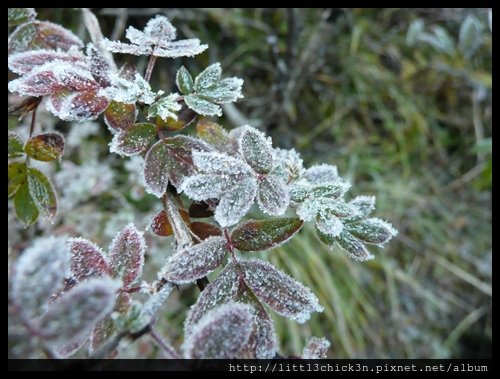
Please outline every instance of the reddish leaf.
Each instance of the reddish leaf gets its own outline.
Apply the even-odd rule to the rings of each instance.
[[[154,217],[151,223],[151,227],[154,233],[160,236],[164,237],[169,236],[173,234],[172,226],[168,220],[166,212],[162,210]],[[178,210],[182,218],[185,222],[189,224],[190,220],[187,212],[183,209],[179,208]]]
[[[84,336],[84,337],[74,342],[69,343],[62,343],[61,345],[57,346],[52,349],[56,357],[62,359],[67,358],[74,354],[84,345],[87,340],[88,336]]]
[[[98,84],[103,88],[107,87],[111,85],[111,68],[109,63],[106,59],[94,46],[89,44],[87,48],[87,56],[89,57],[90,65],[90,71],[92,75]]]
[[[104,120],[107,126],[113,131],[119,131],[124,130],[131,126],[135,124],[137,113],[135,104],[130,104],[120,103],[115,101],[111,101],[106,109],[104,113]]]
[[[11,71],[20,74],[29,74],[34,69],[46,63],[57,61],[65,61],[80,66],[85,67],[83,59],[84,57],[79,53],[72,53],[50,50],[32,50],[14,54],[8,57],[8,66]]]
[[[212,208],[206,202],[202,201],[196,201],[192,202],[189,208],[189,216],[195,218],[203,218],[212,217],[214,213],[210,208]]]
[[[227,303],[212,310],[205,315],[187,336],[183,348],[185,358],[193,358],[228,359],[238,357],[239,353],[243,350],[249,339],[253,328],[253,310],[251,306],[240,303]]]
[[[302,359],[323,359],[327,358],[327,353],[329,346],[330,348],[331,343],[325,338],[312,337],[308,342],[302,353]]]
[[[38,67],[26,75],[20,78],[9,82],[8,87],[9,91],[18,93],[24,96],[41,96],[48,95],[64,88],[64,84],[58,78],[53,69],[53,63],[48,63]]]
[[[35,21],[23,24],[16,28],[9,38],[8,43],[8,50],[9,54],[30,50],[43,49],[50,49],[55,50],[60,49],[65,51],[70,49],[72,46],[83,47],[83,43],[78,37],[68,30],[56,24],[46,21]]]
[[[302,324],[309,319],[311,313],[315,311],[322,312],[323,308],[319,303],[315,295],[306,287],[270,264],[261,260],[252,259],[250,260],[239,260],[240,264],[243,268],[245,277],[246,284],[251,288],[255,295],[279,314],[297,321]]]
[[[62,95],[62,97],[52,96],[51,100],[48,104],[48,109],[56,116],[64,120],[73,121],[77,121],[94,120],[105,110],[109,103],[109,100],[104,97],[98,95],[98,91],[90,90],[92,91],[77,92],[67,96]],[[59,111],[53,101],[60,101]]]
[[[211,236],[221,236],[222,232],[220,228],[214,225],[203,222],[198,222],[196,221],[191,223],[190,228],[194,234],[200,238],[202,240],[204,240]]]
[[[57,133],[44,133],[30,138],[27,142],[24,148],[25,152],[31,157],[36,160],[48,162],[59,158],[63,155],[64,149],[64,140],[63,136]]]
[[[68,240],[68,247],[71,254],[71,270],[75,279],[78,281],[82,281],[92,277],[111,276],[111,270],[105,258],[104,252],[94,243],[84,238],[72,238]]]
[[[276,247],[286,242],[298,232],[304,223],[298,218],[276,218],[278,219],[254,220],[250,220],[239,225],[232,231],[231,240],[235,247],[242,251],[255,251],[268,250]]]
[[[129,127],[125,130],[119,133],[115,134],[111,143],[110,144],[110,151],[125,156],[131,156],[140,153],[145,150],[156,137],[156,128],[153,124],[147,123],[138,123]]]
[[[109,249],[109,261],[115,277],[120,277],[123,281],[123,286],[126,287],[141,277],[144,263],[144,255],[146,247],[143,235],[133,224],[128,224],[123,230],[116,235]]]

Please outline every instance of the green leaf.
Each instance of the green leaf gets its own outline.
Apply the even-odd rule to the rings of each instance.
[[[110,145],[110,151],[125,156],[130,156],[141,153],[143,151],[152,143],[156,135],[156,126],[150,123],[137,123],[124,131],[115,135]]]
[[[222,72],[221,68],[220,63],[215,63],[209,66],[196,77],[194,84],[194,88],[197,93],[202,93],[206,90],[214,86],[220,80],[221,72]]]
[[[26,181],[27,169],[25,162],[13,162],[8,165],[8,196],[9,198],[15,194],[18,190],[21,185]]]
[[[462,52],[468,57],[472,56],[475,51],[477,50],[481,43],[481,37],[482,28],[479,20],[475,17],[469,14],[462,24],[460,29],[459,38],[459,47]]]
[[[351,233],[344,229],[339,236],[334,238],[338,244],[347,254],[350,258],[361,261],[365,261],[374,259],[374,257],[366,248],[364,244],[351,234]]]
[[[271,169],[273,164],[272,145],[270,139],[266,137],[263,133],[252,127],[247,126],[240,138],[239,142],[240,146],[240,152],[246,161],[256,172],[264,174],[269,172]]]
[[[398,233],[391,224],[387,222],[377,218],[371,218],[352,224],[347,224],[346,227],[350,233],[359,239],[366,243],[373,244],[383,244],[387,242]]]
[[[8,26],[15,26],[32,20],[36,18],[37,14],[33,8],[8,8]]]
[[[63,155],[65,142],[63,137],[57,133],[44,133],[30,138],[26,144],[24,149],[27,154],[34,159],[45,162],[52,161],[59,158]]]
[[[231,233],[231,242],[236,248],[242,251],[260,251],[274,248],[286,242],[301,229],[303,222],[298,218],[276,218],[278,219],[255,220],[249,220],[237,226]]]
[[[182,106],[179,102],[179,96],[177,93],[173,93],[156,101],[149,107],[148,112],[148,118],[152,118],[157,116],[164,120],[171,118],[177,121],[177,116],[176,112],[181,110]]]
[[[194,82],[192,77],[188,70],[183,66],[181,66],[176,75],[176,84],[179,89],[182,93],[186,95],[192,93],[194,90]]]
[[[54,190],[48,178],[40,171],[34,168],[28,168],[28,183],[29,191],[34,202],[38,208],[47,218],[53,218],[57,211],[57,198]]]
[[[220,106],[202,98],[197,95],[192,94],[190,95],[186,95],[184,99],[186,104],[189,108],[193,110],[197,113],[206,116],[222,116],[222,109]]]
[[[32,198],[29,190],[27,181],[23,181],[19,187],[14,198],[14,205],[16,214],[18,218],[26,227],[34,223],[38,219],[39,211]]]
[[[131,126],[135,123],[137,112],[135,104],[127,104],[114,101],[111,101],[104,113],[104,120],[107,126],[111,129],[115,131],[119,131],[124,130]]]
[[[23,146],[24,144],[20,137],[15,133],[9,131],[8,136],[8,158],[16,158],[22,156],[24,153]]]

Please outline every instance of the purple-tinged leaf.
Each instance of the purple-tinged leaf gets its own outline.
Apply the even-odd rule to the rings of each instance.
[[[64,359],[69,357],[73,355],[87,342],[88,336],[85,336],[80,339],[74,342],[68,343],[63,343],[59,345],[52,348],[52,351],[56,357],[60,359]]]
[[[114,101],[111,101],[107,107],[104,113],[104,120],[106,124],[112,132],[120,131],[125,130],[135,124],[137,113],[136,104],[127,104]]]
[[[54,217],[57,211],[57,197],[52,185],[48,178],[43,173],[36,169],[30,167],[28,170],[28,186],[30,194],[39,211],[43,213],[45,217],[50,219]]]
[[[28,186],[28,181],[24,179],[20,184],[15,191],[14,201],[14,205],[17,218],[23,223],[25,227],[29,226],[37,221],[39,215],[39,211],[30,193]]]
[[[173,230],[166,213],[164,210],[163,210],[156,214],[151,223],[151,228],[156,235],[160,236],[165,237],[169,236],[173,234]],[[188,225],[190,220],[188,213],[183,209],[178,209],[181,218],[185,221]]]
[[[186,336],[186,340],[182,347],[185,358],[192,358],[229,359],[238,357],[239,353],[244,349],[250,337],[253,327],[253,308],[247,304],[239,303],[227,303],[216,308],[207,313],[194,327],[191,333]]]
[[[159,198],[160,198],[165,194],[168,184],[169,177],[168,176],[168,170],[166,162],[168,151],[166,144],[162,141],[159,141],[150,148],[145,157],[143,172],[145,191]]]
[[[98,84],[103,88],[107,87],[111,85],[111,67],[109,63],[105,57],[90,43],[87,47],[87,55],[89,58],[90,67],[90,71],[93,77]]]
[[[181,66],[181,68],[177,71],[176,78],[176,84],[180,91],[185,95],[192,93],[194,90],[194,82],[192,77],[188,70],[183,66]]]
[[[27,142],[24,149],[27,155],[34,159],[45,162],[52,161],[59,158],[63,155],[65,142],[64,143],[64,138],[61,134],[57,133],[43,133],[38,135],[31,137]]]
[[[12,285],[12,298],[20,307],[25,316],[29,319],[35,318],[41,315],[45,310],[51,295],[61,287],[63,279],[69,272],[69,255],[61,238],[51,236],[41,238],[34,244],[23,252],[15,264],[14,275]]]
[[[214,216],[215,220],[223,227],[234,225],[247,213],[253,204],[257,191],[257,181],[252,175],[242,180],[221,197],[219,204],[216,209]]]
[[[48,311],[44,314],[40,321],[39,329],[44,339],[44,341],[54,346],[62,344],[70,344],[79,340],[90,333],[96,324],[112,311],[118,287],[117,283],[111,278],[92,278],[78,284],[71,290],[65,294],[49,307]]]
[[[68,247],[71,254],[71,270],[74,277],[78,282],[85,280],[92,277],[111,276],[111,270],[103,252],[99,246],[89,240],[82,238],[72,238],[68,240]]]
[[[231,233],[231,242],[236,248],[242,251],[257,251],[268,250],[279,246],[286,242],[296,234],[301,229],[303,222],[298,218],[278,218],[274,219],[254,220],[247,221],[237,226]]]
[[[327,353],[328,349],[331,345],[330,341],[323,337],[321,338],[315,337],[311,337],[305,348],[303,350],[302,355],[302,359],[323,359],[327,358]]]
[[[8,8],[8,26],[15,26],[35,19],[37,15],[36,11],[32,8]]]
[[[311,167],[307,169],[303,176],[306,180],[312,184],[321,184],[330,183],[334,182],[338,180],[338,171],[336,166],[325,164],[316,165]]]
[[[22,184],[27,182],[26,178],[27,172],[27,167],[25,162],[13,162],[8,164],[8,197],[14,196]]]
[[[50,62],[59,61],[63,61],[80,66],[84,69],[86,69],[83,55],[77,51],[65,52],[50,50],[30,50],[32,51],[27,51],[10,55],[8,59],[8,66],[10,70],[18,74],[28,74],[38,67]]]
[[[54,62],[50,62],[39,66],[23,77],[10,81],[8,85],[9,91],[18,93],[23,96],[42,96],[51,94],[60,90],[64,89],[64,84],[59,79],[54,70]]]
[[[193,201],[190,206],[188,212],[189,212],[189,216],[193,218],[204,218],[211,217],[213,216],[213,212],[209,204],[203,201]]]
[[[263,133],[252,127],[246,126],[239,140],[240,153],[251,167],[258,173],[265,174],[269,172],[273,165],[272,144],[270,138],[265,136]]]
[[[141,277],[144,263],[144,256],[146,248],[146,244],[143,235],[133,224],[128,224],[123,230],[116,235],[109,249],[109,260],[111,269],[113,270],[114,276],[122,279],[124,287],[127,287]]]
[[[217,226],[203,222],[201,222],[195,221],[190,224],[190,228],[191,230],[199,239],[204,240],[212,236],[220,236],[222,235],[222,231]]]
[[[47,109],[56,116],[64,120],[71,121],[79,121],[94,120],[105,110],[109,103],[108,99],[99,95],[97,91],[90,90],[88,91],[77,92],[62,99],[59,109],[54,105],[54,94],[47,105]]]
[[[234,265],[231,263],[225,266],[214,281],[207,286],[199,296],[195,304],[190,309],[186,317],[184,324],[184,331],[185,335],[191,334],[193,326],[210,310],[220,304],[226,303],[237,295],[239,286],[239,280],[237,271]]]
[[[272,175],[266,175],[259,178],[257,199],[260,209],[268,215],[283,215],[288,207],[290,200],[290,195],[286,183],[279,177]]]
[[[368,251],[363,243],[349,232],[345,229],[334,239],[338,244],[347,254],[351,258],[355,260],[362,261],[366,261],[374,259],[374,256]],[[320,237],[321,239],[321,234],[318,234]]]
[[[17,158],[23,156],[24,152],[23,148],[24,144],[24,143],[21,139],[17,134],[13,132],[9,132],[8,135],[8,158]],[[10,198],[10,193],[9,196]]]
[[[391,224],[378,218],[370,218],[351,224],[346,224],[347,230],[353,235],[362,241],[371,244],[382,245],[386,243],[399,233]]]
[[[155,125],[148,123],[138,123],[129,127],[125,130],[114,135],[112,142],[110,144],[110,152],[113,152],[123,156],[130,156],[138,154],[144,151],[154,140],[156,136],[156,129]]]
[[[16,28],[10,36],[8,40],[8,50],[9,54],[30,50],[43,49],[50,49],[55,50],[60,49],[65,51],[69,50],[72,46],[83,47],[83,43],[78,37],[68,30],[59,25],[46,21],[35,21],[23,24]]]
[[[302,324],[309,319],[311,313],[315,311],[322,312],[324,308],[320,305],[316,296],[306,287],[282,271],[279,270],[270,264],[261,260],[253,259],[248,260],[239,260],[244,272],[246,284],[250,287],[257,297],[272,308],[276,312],[281,315],[297,321]]]
[[[217,268],[222,262],[228,250],[226,246],[227,242],[224,237],[212,236],[198,244],[190,246],[176,252],[167,259],[166,263],[160,272],[160,276],[171,282],[180,284],[185,283],[190,283],[205,276]]]

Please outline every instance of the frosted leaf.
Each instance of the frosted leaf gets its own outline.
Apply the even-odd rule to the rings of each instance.
[[[137,324],[137,331],[144,327],[153,320],[159,310],[172,291],[173,286],[167,283],[159,290],[150,296],[142,308],[140,318],[144,324],[143,325]]]
[[[309,193],[309,197],[315,198],[324,197],[333,198],[337,198],[342,196],[350,189],[351,185],[348,181],[345,181],[341,179],[338,179],[334,182],[330,182],[322,184],[314,185]]]
[[[236,248],[242,251],[255,251],[268,250],[279,246],[286,242],[296,234],[301,229],[303,222],[297,218],[279,218],[277,219],[249,220],[237,226],[231,233],[231,242]]]
[[[249,303],[255,306],[254,326],[250,338],[241,358],[260,359],[270,359],[274,358],[278,349],[278,343],[274,328],[273,322],[266,310],[258,301]]]
[[[208,312],[193,328],[190,334],[188,334],[182,347],[185,358],[190,358],[229,359],[237,357],[244,348],[248,341],[253,328],[253,308],[247,304],[239,303],[227,303],[216,308]]]
[[[21,157],[24,153],[24,143],[22,139],[15,133],[13,132],[9,132],[8,135],[8,158],[16,158]],[[9,196],[10,198],[10,193]]]
[[[385,244],[398,234],[397,230],[389,223],[378,218],[370,218],[351,224],[345,224],[348,231],[353,235],[365,243],[381,245]]]
[[[37,14],[34,8],[8,8],[8,26],[15,26],[26,22],[31,21],[36,18]]]
[[[314,221],[319,212],[326,208],[331,203],[330,199],[322,198],[323,197],[318,198],[308,197],[297,207],[296,212],[300,219],[306,221]]]
[[[34,202],[32,197],[29,191],[28,184],[27,180],[22,180],[19,185],[20,186],[15,187],[14,205],[15,211],[17,217],[24,225],[26,227],[32,224],[37,221],[39,214],[38,208]]]
[[[178,118],[176,112],[180,111],[182,107],[179,101],[180,96],[176,93],[173,93],[156,101],[149,107],[148,112],[148,118],[159,117],[164,120],[171,118],[177,120]]]
[[[241,175],[247,175],[251,173],[252,169],[245,162],[238,158],[232,157],[228,155],[215,152],[207,152],[193,151],[193,161],[197,169],[205,173],[216,174]]]
[[[38,67],[47,63],[51,63],[55,61],[65,61],[85,68],[83,61],[83,55],[77,51],[66,52],[50,50],[33,50],[31,51],[27,51],[10,55],[8,59],[8,66],[10,70],[18,74],[28,74]]]
[[[291,178],[295,179],[301,177],[305,171],[303,165],[303,161],[300,157],[300,154],[294,149],[289,149],[289,150],[278,148],[273,149],[274,155],[274,159],[280,167],[279,173],[282,175],[285,180]]]
[[[324,308],[320,305],[316,296],[306,287],[285,273],[279,270],[270,264],[261,260],[255,259],[248,260],[239,260],[244,269],[245,281],[259,299],[271,307],[274,311],[283,316],[297,321],[302,324],[309,319],[311,313],[315,311],[322,312]]]
[[[168,236],[173,234],[172,227],[168,219],[166,212],[163,210],[156,214],[151,223],[151,228],[153,232],[159,236]],[[184,222],[189,223],[189,216],[187,212],[183,209],[178,209],[180,215],[184,221]]]
[[[339,236],[334,239],[342,249],[347,253],[350,258],[361,261],[366,261],[374,259],[374,257],[366,248],[364,244],[351,234],[351,233],[344,229]]]
[[[46,217],[50,219],[54,217],[57,211],[57,207],[58,203],[56,194],[50,181],[42,172],[34,168],[28,167],[28,184],[29,192],[33,200],[37,207]]]
[[[215,86],[220,79],[222,71],[220,63],[214,63],[203,70],[195,79],[194,84],[194,88],[196,93],[202,93],[206,90],[210,88]]]
[[[353,207],[340,198],[336,199],[325,199],[327,200],[325,209],[320,213],[328,216],[330,215],[334,215],[340,218],[343,218],[342,222],[346,222],[344,218],[353,216],[357,214],[358,209]]]
[[[151,85],[139,74],[135,72],[134,80],[129,80],[114,74],[111,78],[111,86],[100,90],[100,95],[106,97],[107,99],[122,103],[131,104],[139,102],[149,105],[155,101],[157,94],[151,91]]]
[[[143,232],[139,231],[133,224],[128,224],[125,228],[116,235],[111,244],[109,250],[109,259],[110,265],[115,277],[118,277],[122,279],[124,287],[126,287],[135,282],[142,274],[142,270],[144,263],[144,256],[146,248],[146,244],[143,236]]]
[[[271,169],[273,165],[273,159],[271,139],[266,137],[263,133],[252,127],[246,125],[246,128],[241,135],[239,142],[240,152],[248,164],[258,173],[268,173]]]
[[[84,238],[72,238],[68,240],[68,246],[71,256],[71,270],[74,278],[79,282],[92,277],[111,276],[111,271],[104,253],[101,248],[94,243]]]
[[[302,202],[304,201],[311,190],[313,185],[309,184],[306,180],[298,180],[296,181],[292,181],[289,186],[290,197],[293,202],[297,203]]]
[[[59,25],[46,21],[34,21],[19,25],[9,37],[8,42],[8,53],[11,54],[24,51],[40,49],[50,49],[55,50],[60,49],[65,51],[69,50],[72,46],[83,47],[83,43],[75,34]]]
[[[172,58],[185,57],[192,57],[199,54],[203,52],[208,48],[208,44],[201,44],[199,39],[193,38],[195,39],[187,39],[176,41],[170,42],[167,46],[163,47],[159,47],[153,50],[153,55],[160,57]]]
[[[267,175],[259,178],[258,185],[257,201],[261,210],[269,215],[281,215],[285,213],[290,201],[290,197],[288,189],[285,182],[281,179],[272,175]]]
[[[168,183],[168,169],[165,163],[167,153],[167,147],[163,141],[159,141],[150,148],[145,157],[144,164],[144,177],[145,191],[159,198],[163,196],[166,191]]]
[[[122,156],[130,156],[138,154],[144,151],[154,140],[156,136],[156,126],[149,123],[138,123],[129,127],[125,130],[114,135],[112,140],[109,145],[110,147],[110,151],[118,154]]]
[[[216,226],[208,223],[195,221],[190,223],[190,227],[191,231],[199,238],[202,240],[206,240],[208,238],[212,236],[220,236],[222,235],[222,231]]]
[[[47,109],[53,114],[63,120],[72,121],[86,121],[95,119],[105,110],[109,103],[109,102],[106,98],[99,95],[97,90],[95,91],[86,91],[73,93],[68,95],[66,91],[60,91],[62,92],[52,94],[47,103]]]
[[[144,29],[144,34],[150,38],[149,44],[161,45],[166,41],[170,41],[176,39],[176,28],[169,22],[167,17],[160,15],[158,15],[148,21]]]
[[[21,185],[26,182],[27,167],[25,162],[13,162],[8,164],[8,197],[13,196],[18,190]]]
[[[228,103],[235,102],[240,98],[243,98],[242,92],[242,87],[244,82],[241,78],[232,77],[230,78],[226,78],[220,81],[212,88],[205,89],[203,92],[199,92],[203,95],[203,98],[218,104],[224,104]]]
[[[186,66],[181,66],[181,68],[177,71],[176,78],[176,84],[180,91],[185,95],[192,93],[194,90],[194,82],[192,77],[188,70],[184,67]]]
[[[146,37],[145,33],[137,29],[132,26],[129,26],[126,31],[126,38],[136,45],[142,45],[149,44],[148,38]]]
[[[338,171],[336,166],[325,164],[321,164],[319,165],[315,165],[306,170],[303,176],[308,181],[313,184],[321,184],[338,181]]]
[[[207,312],[215,307],[228,301],[236,296],[239,286],[239,280],[237,272],[233,264],[229,262],[219,274],[214,281],[209,284],[200,294],[195,304],[192,306],[187,314],[184,324],[184,334],[187,335],[192,333],[192,328]]]
[[[90,71],[93,77],[96,81],[101,87],[107,87],[111,85],[111,66],[107,60],[92,44],[88,44],[86,52],[89,59]]]
[[[137,110],[135,104],[127,104],[114,101],[111,101],[106,109],[104,113],[104,120],[109,129],[114,133],[118,131],[124,130],[133,125],[134,125],[137,117]]]
[[[237,151],[233,147],[228,134],[226,130],[221,126],[216,123],[210,121],[205,118],[201,118],[198,122],[196,129],[197,136],[208,143],[215,148],[218,152],[226,152],[231,153]]]
[[[375,196],[358,196],[349,202],[348,205],[354,210],[354,214],[346,219],[346,222],[351,222],[359,220],[367,217],[372,211],[375,207]]]
[[[70,263],[69,256],[63,240],[52,236],[40,238],[30,247],[23,252],[15,264],[14,275],[12,283],[12,297],[15,302],[20,305],[28,320],[38,316],[44,311],[50,296],[54,293],[62,286],[63,278],[69,274]]]
[[[315,337],[311,337],[306,346],[303,350],[302,355],[302,359],[323,359],[327,358],[327,353],[328,349],[331,345],[330,341],[323,337],[321,338]]]
[[[75,354],[87,341],[88,336],[85,336],[80,339],[74,342],[69,343],[69,344],[64,342],[59,345],[52,348],[52,351],[56,357],[60,359],[64,359],[69,357]]]
[[[328,217],[318,217],[318,220],[316,222],[316,228],[323,233],[331,237],[335,237],[339,235],[343,231],[344,226],[340,219],[334,216]]]
[[[28,74],[17,79],[13,80],[8,83],[8,90],[11,92],[15,92],[23,96],[42,96],[50,94],[56,91],[60,90],[64,87],[57,76],[54,71],[55,64],[59,63],[49,62],[35,68]]]
[[[95,324],[109,314],[113,308],[115,297],[115,291],[119,288],[116,282],[108,278],[92,278],[84,282],[78,284],[49,307],[48,311],[44,314],[40,321],[39,329],[44,339],[44,341],[54,346],[58,346],[63,343],[70,344],[79,340],[90,333]]]
[[[64,138],[61,134],[57,133],[44,133],[31,137],[27,142],[24,149],[27,154],[34,159],[45,162],[52,161],[59,158],[63,155],[64,149]]]
[[[248,212],[254,201],[257,190],[257,181],[253,176],[249,176],[237,183],[230,191],[225,193],[221,198],[214,215],[215,220],[223,227],[234,225]]]
[[[206,116],[222,116],[222,108],[218,105],[213,103],[198,96],[198,95],[191,94],[184,96],[184,100],[187,106],[198,114]]]
[[[135,55],[139,56],[142,55],[150,55],[152,52],[152,46],[143,45],[129,44],[121,42],[116,41],[112,41],[106,38],[104,38],[100,43],[103,48],[111,52],[115,53]]]
[[[222,262],[227,252],[226,244],[227,242],[224,237],[213,236],[206,239],[200,243],[192,246],[187,247],[178,251],[169,257],[165,265],[160,272],[160,276],[171,282],[180,284],[183,283],[190,283],[208,274],[218,267]]]
[[[222,175],[210,174],[199,174],[186,178],[183,182],[181,188],[180,188],[184,194],[190,198],[198,201],[213,198],[219,198],[224,193],[232,188],[237,182],[235,176],[220,174]]]

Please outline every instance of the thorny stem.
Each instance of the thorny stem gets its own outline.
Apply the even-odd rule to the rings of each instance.
[[[152,72],[157,58],[154,54],[155,50],[154,48],[152,54],[150,57],[147,68],[145,74],[145,78],[144,76],[145,81],[149,82],[151,77]]]
[[[177,359],[181,359],[181,356],[175,351],[173,347],[169,346],[164,340],[156,331],[153,327],[150,327],[149,332],[150,335],[160,348],[161,348],[167,353],[168,357],[168,358]]]

